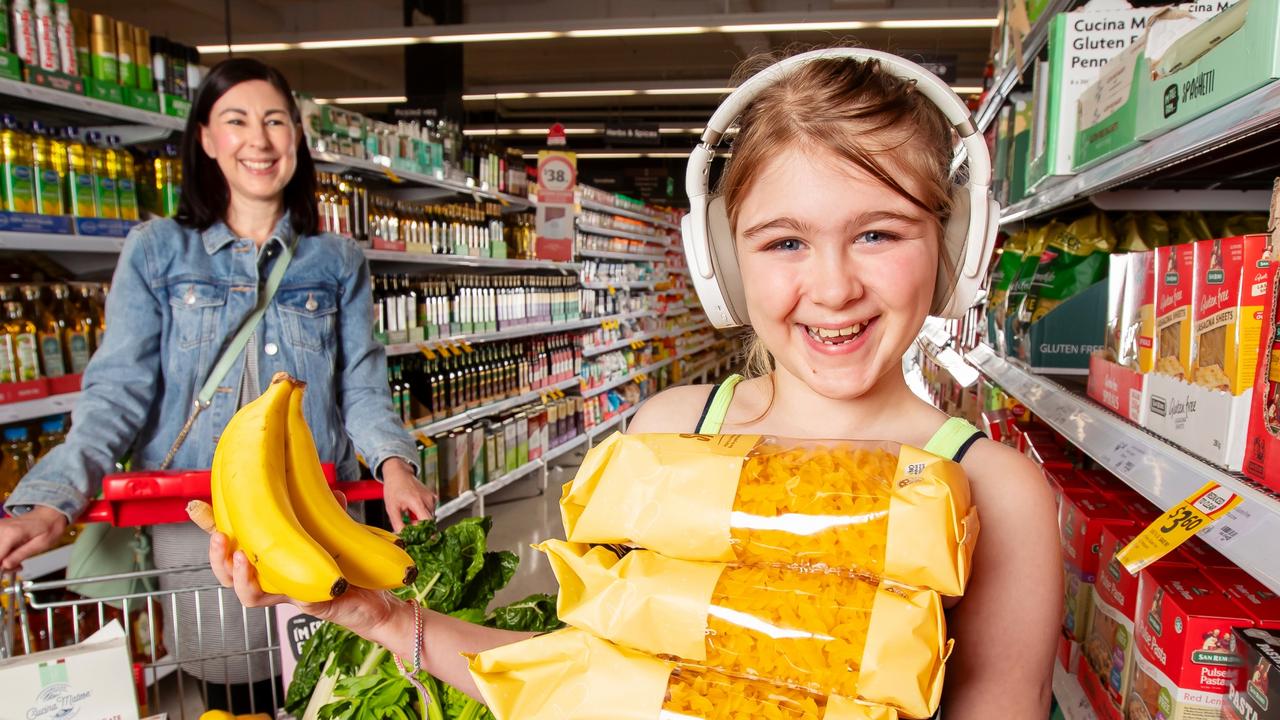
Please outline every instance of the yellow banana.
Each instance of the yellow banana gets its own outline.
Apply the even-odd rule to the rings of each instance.
[[[375,526],[364,525],[365,529],[377,536],[401,548],[405,547],[405,542],[399,535]]]
[[[228,423],[215,449],[211,482],[215,520],[219,530],[233,536],[256,570],[262,589],[269,593],[281,593],[306,602],[326,601],[343,593],[348,586],[332,556],[303,529],[290,502],[285,468],[287,414],[294,381],[285,373],[277,373],[268,389],[262,396],[241,408]]]
[[[289,402],[287,420],[286,484],[291,502],[302,528],[331,554],[345,577],[356,586],[378,590],[397,588],[416,580],[417,569],[412,559],[404,550],[353,520],[339,504],[326,482],[315,445],[303,411],[305,385],[299,383],[294,387]]]

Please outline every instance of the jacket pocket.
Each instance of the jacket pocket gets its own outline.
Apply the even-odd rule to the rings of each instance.
[[[291,346],[317,351],[333,347],[335,340],[335,330],[337,310],[336,295],[332,288],[316,287],[282,289],[277,292],[276,301],[281,312],[285,340]]]
[[[227,301],[227,287],[206,280],[192,279],[172,282],[168,289],[174,329],[180,349],[189,350],[213,340],[217,332],[219,316]]]

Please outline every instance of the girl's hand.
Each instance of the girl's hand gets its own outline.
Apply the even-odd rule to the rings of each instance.
[[[436,494],[417,479],[412,467],[402,459],[392,458],[384,462],[381,467],[384,487],[384,501],[393,532],[400,532],[404,525],[403,515],[407,513],[416,522],[434,518],[437,499]]]
[[[209,549],[210,564],[221,586],[234,589],[240,602],[246,607],[265,607],[285,603],[293,604],[303,612],[324,620],[346,627],[362,637],[373,640],[379,629],[385,630],[398,611],[402,612],[407,606],[388,593],[373,591],[352,586],[338,598],[320,603],[309,603],[296,600],[283,595],[265,593],[258,582],[255,570],[242,551],[228,552],[228,541],[225,535],[216,531],[211,534]]]

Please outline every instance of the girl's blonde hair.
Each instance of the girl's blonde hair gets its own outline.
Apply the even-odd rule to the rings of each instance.
[[[761,168],[782,149],[797,147],[851,163],[936,219],[940,242],[943,224],[950,211],[952,182],[950,171],[954,142],[953,129],[939,109],[911,83],[883,70],[879,62],[835,59],[809,62],[795,72],[764,90],[740,117],[732,156],[717,187],[724,196],[731,226],[736,230],[741,204]],[[775,362],[763,344],[752,334],[746,350],[744,374],[752,378],[771,374]],[[740,82],[800,50],[754,56],[741,64],[734,76]],[[919,192],[914,194],[894,176],[905,175]],[[940,261],[947,262],[947,253],[939,252]]]

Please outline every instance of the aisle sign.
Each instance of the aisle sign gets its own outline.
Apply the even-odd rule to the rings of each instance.
[[[1150,525],[1128,545],[1116,553],[1116,558],[1130,573],[1135,574],[1158,560],[1216,521],[1225,516],[1243,501],[1241,497],[1211,481],[1162,516]]]
[[[574,220],[575,214],[574,200],[577,176],[575,152],[543,150],[539,152],[538,169],[538,186],[536,216],[536,236],[534,252],[536,258],[567,262],[573,259]]]

